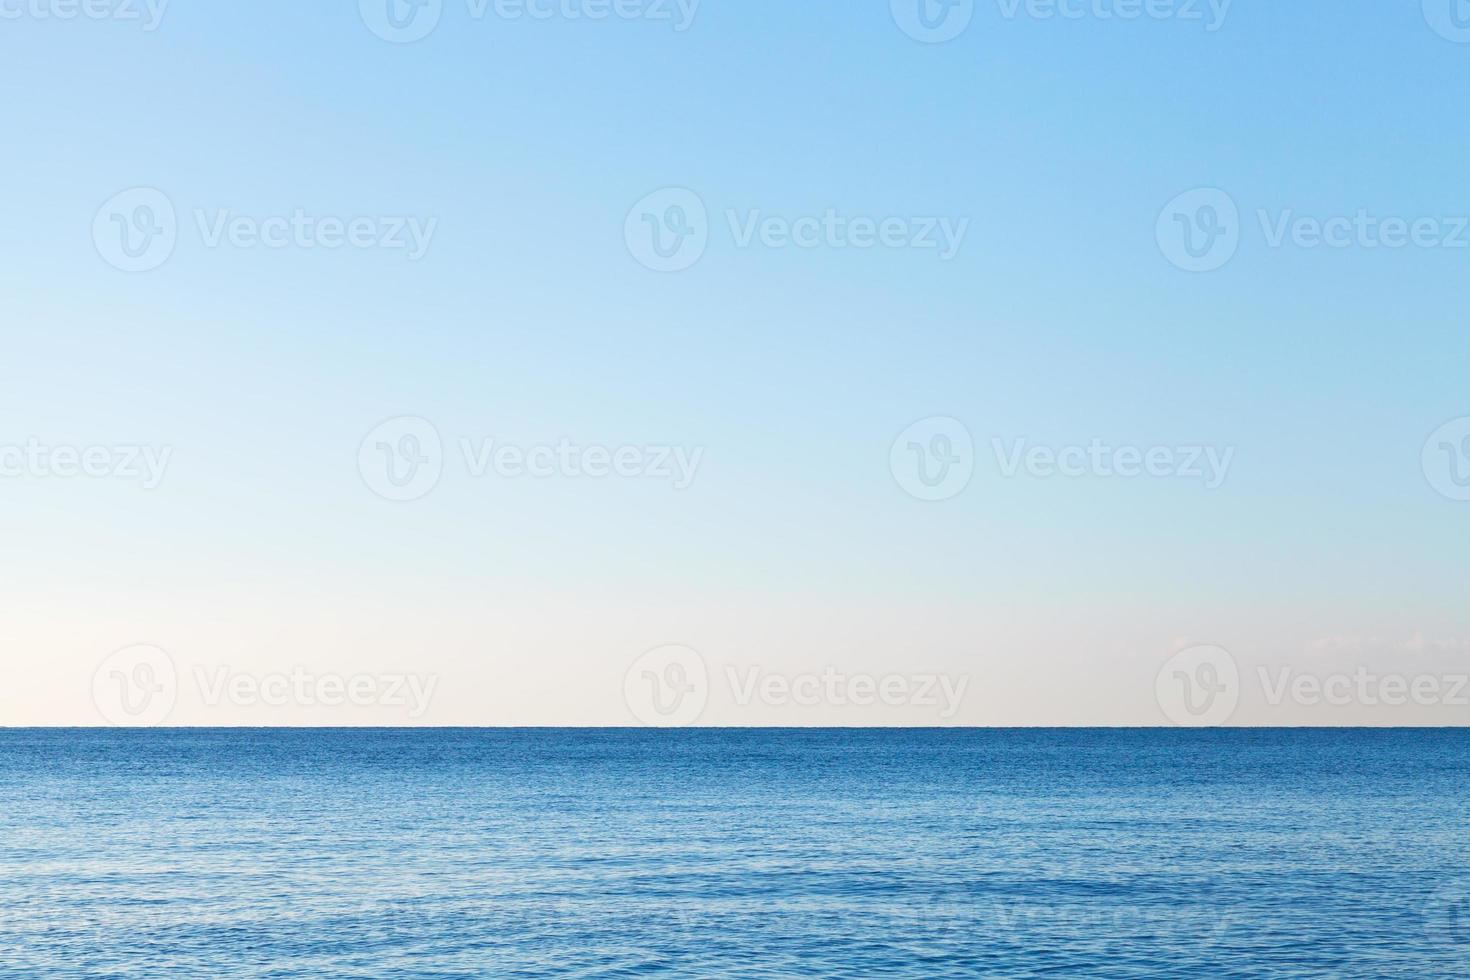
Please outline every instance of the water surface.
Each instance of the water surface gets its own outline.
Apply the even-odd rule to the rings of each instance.
[[[1461,977],[1470,975],[1470,732],[1273,730],[937,731],[220,730],[120,731],[0,730],[0,975],[20,977],[753,977]]]

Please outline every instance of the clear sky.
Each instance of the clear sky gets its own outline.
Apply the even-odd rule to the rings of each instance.
[[[1,724],[103,724],[110,676],[148,680],[120,650],[147,643],[167,653],[169,724],[638,724],[641,677],[680,682],[657,647],[691,648],[702,724],[1168,724],[1155,680],[1176,650],[1217,643],[1240,670],[1238,724],[1467,722],[1470,706],[1269,703],[1261,673],[1391,672],[1445,678],[1470,665],[1470,503],[1455,497],[1470,473],[1470,427],[1439,427],[1470,415],[1470,129],[1470,31],[1446,4],[1157,0],[1043,4],[772,3],[557,0],[517,18],[521,4],[219,3],[94,0],[73,20],[67,0],[0,0],[5,189],[0,195],[0,448]],[[299,669],[312,675],[437,678],[431,705],[411,718],[388,701],[336,708],[297,691],[274,706],[251,698],[248,685]],[[863,706],[845,685],[855,677],[968,680],[953,713],[912,698]],[[792,682],[830,670],[843,676],[803,705],[773,689],[738,703],[750,671]],[[394,485],[384,467],[425,458],[432,487]],[[589,476],[588,446],[623,453],[625,475]],[[99,476],[73,475],[61,447],[92,454]],[[206,678],[248,678],[212,704]],[[1115,472],[1156,449],[1153,475]]]

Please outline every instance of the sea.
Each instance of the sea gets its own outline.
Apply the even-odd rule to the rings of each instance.
[[[870,730],[360,730],[6,730],[0,731],[0,975],[7,978],[908,977],[1309,978],[1470,977],[1470,730]]]

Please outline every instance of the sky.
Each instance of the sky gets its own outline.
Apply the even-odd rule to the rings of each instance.
[[[1470,212],[1461,106],[1470,94],[1470,8],[1438,0],[1377,4],[1092,0],[875,0],[838,4],[652,0],[371,0],[227,7],[184,0],[0,0],[0,105],[8,179],[0,200],[0,663],[0,725],[877,725],[1462,724],[1470,722],[1470,330]]]

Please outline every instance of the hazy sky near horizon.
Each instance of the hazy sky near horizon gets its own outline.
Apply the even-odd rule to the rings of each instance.
[[[1470,20],[1452,4],[1229,3],[1104,0],[1061,4],[878,2],[830,4],[564,0],[533,5],[443,2],[217,5],[97,0],[72,20],[65,0],[0,1],[7,178],[0,214],[6,357],[0,358],[1,724],[640,724],[1166,724],[1179,719],[1165,688],[1228,686],[1234,724],[1470,722],[1456,679],[1470,669],[1470,191],[1459,106],[1470,97]],[[1341,704],[1289,684],[1368,672]],[[1436,693],[1395,705],[1382,674],[1434,680]],[[421,712],[393,695],[430,680]]]

